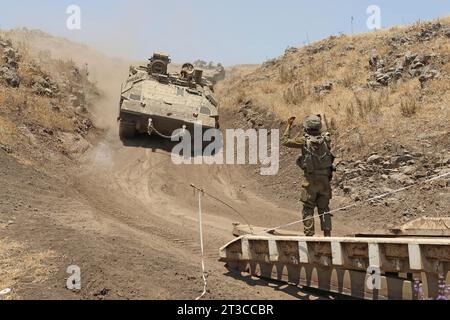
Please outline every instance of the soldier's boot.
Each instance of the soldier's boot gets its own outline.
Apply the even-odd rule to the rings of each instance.
[[[329,207],[325,207],[327,208],[322,208],[318,210],[321,223],[321,228],[324,233],[324,237],[331,237],[332,224],[331,219],[332,215],[326,213],[330,211]]]
[[[305,205],[303,209],[303,216],[304,222],[303,220],[304,226],[304,232],[305,236],[309,237],[313,237],[315,234],[314,215],[314,208],[309,206]]]

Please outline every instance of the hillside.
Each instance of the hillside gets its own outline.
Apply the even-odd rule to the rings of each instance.
[[[24,28],[0,31],[0,36],[11,40],[16,44],[17,48],[29,51],[30,55],[44,59],[53,59],[66,61],[70,61],[80,69],[84,69],[89,74],[89,80],[97,86],[101,99],[97,99],[91,106],[91,111],[93,120],[97,127],[104,128],[109,128],[114,127],[117,118],[118,98],[121,84],[128,74],[128,70],[130,62],[122,59],[113,58],[114,52],[109,56],[102,53],[83,44],[78,43],[37,30],[33,30]]]
[[[0,147],[8,153],[14,155],[23,161],[46,160],[52,159],[60,162],[66,158],[73,158],[85,152],[90,146],[87,137],[89,133],[94,127],[92,120],[93,102],[101,96],[97,87],[89,78],[87,69],[78,67],[73,61],[51,58],[53,57],[33,54],[29,49],[14,42],[0,34]]]
[[[221,83],[217,91],[229,126],[234,127],[260,128],[267,127],[284,129],[288,118],[293,115],[302,120],[308,114],[323,114],[334,140],[334,151],[338,158],[338,171],[334,180],[336,197],[334,207],[360,201],[398,189],[448,171],[450,157],[450,17],[440,20],[352,36],[334,36],[301,48],[290,48],[279,58],[268,61],[251,73],[232,77]],[[410,191],[366,204],[351,212],[338,214],[344,223],[356,221],[355,229],[359,223],[364,228],[387,228],[423,215],[448,215],[450,206],[449,179],[444,179],[432,185],[422,185]],[[258,179],[264,187],[261,192],[284,204],[291,203],[293,207],[297,206],[299,181],[295,173],[299,170],[294,164],[298,152],[282,148],[282,169],[277,177]]]

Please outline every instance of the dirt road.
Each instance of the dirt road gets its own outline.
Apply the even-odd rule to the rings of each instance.
[[[280,208],[272,203],[255,195],[251,181],[246,181],[244,168],[237,166],[178,166],[172,163],[170,156],[171,146],[169,142],[143,137],[125,147],[113,131],[105,137],[94,142],[95,146],[84,156],[77,167],[49,168],[38,171],[1,151],[1,170],[3,184],[0,189],[1,209],[0,234],[1,257],[0,286],[12,288],[11,298],[78,299],[113,298],[162,299],[193,299],[202,292],[197,198],[189,184],[193,183],[231,204],[251,223],[269,227],[298,219],[298,212]],[[209,275],[208,299],[318,299],[301,289],[229,274],[222,264],[218,262],[218,249],[232,239],[232,221],[243,221],[243,217],[217,202],[205,197],[203,204],[206,265]],[[81,267],[82,288],[80,292],[72,292],[66,289],[67,269],[71,264]]]

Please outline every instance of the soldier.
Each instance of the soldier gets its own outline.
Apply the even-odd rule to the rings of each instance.
[[[306,236],[315,236],[314,215],[314,211],[317,206],[320,217],[321,227],[325,237],[330,237],[332,228],[331,218],[331,214],[323,214],[330,211],[329,204],[332,197],[331,183],[333,172],[333,163],[335,158],[331,152],[331,139],[329,133],[322,133],[322,120],[320,115],[307,117],[303,124],[304,134],[300,134],[296,137],[291,139],[291,130],[296,117],[289,118],[288,125],[282,139],[282,145],[291,148],[301,149],[301,154],[297,161],[297,165],[303,170],[303,181],[301,193],[301,199],[303,207],[304,231]]]

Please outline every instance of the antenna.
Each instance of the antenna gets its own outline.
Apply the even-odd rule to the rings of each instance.
[[[351,33],[353,36],[354,32],[354,16],[351,16]]]

